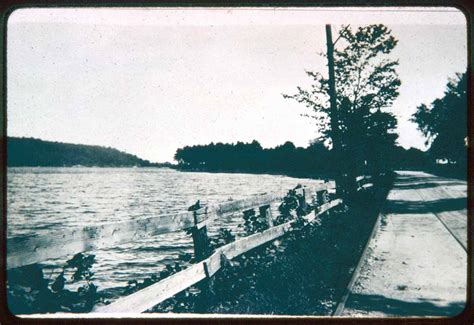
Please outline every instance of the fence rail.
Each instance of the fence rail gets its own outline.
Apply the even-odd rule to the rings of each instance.
[[[7,241],[7,269],[28,265],[55,258],[64,257],[82,252],[101,249],[177,231],[188,229],[192,229],[196,263],[182,271],[107,305],[97,307],[94,312],[105,313],[143,312],[202,280],[211,277],[225,264],[223,261],[232,259],[262,245],[277,239],[293,229],[294,219],[274,227],[270,205],[283,200],[287,192],[267,193],[243,199],[215,204],[201,204],[199,201],[185,212],[99,225],[55,232],[46,236],[37,236],[29,238],[12,238]],[[255,213],[256,208],[265,218],[268,229],[234,241],[211,252],[207,235],[207,224],[213,219],[232,213]],[[340,198],[329,201],[329,183],[325,183],[313,188],[300,188],[302,201],[298,204],[306,205],[306,193],[312,194],[313,212],[301,217],[309,223],[322,214],[342,203]],[[369,188],[371,179],[367,177],[359,177],[356,179],[359,190]]]
[[[292,224],[296,221],[294,220],[288,222],[268,229],[262,232],[251,235],[235,241],[219,248],[208,258],[160,281],[128,296],[119,299],[111,304],[96,308],[93,312],[100,313],[114,313],[143,312],[149,309],[163,301],[206,278],[211,277],[223,266],[223,259],[230,260],[255,248],[278,238],[292,230]],[[309,222],[313,221],[317,216],[342,203],[342,200],[336,199],[321,206],[315,214],[302,217]]]
[[[285,194],[284,192],[258,195],[249,198],[216,204],[194,211],[143,218],[120,222],[56,231],[47,235],[24,238],[20,237],[7,240],[7,269],[28,265],[51,259],[69,256],[77,253],[106,248],[135,241],[141,239],[151,238],[158,235],[179,231],[193,227],[196,221],[199,223],[208,222],[215,218],[235,211],[254,208],[270,204],[283,198]],[[316,189],[321,190],[327,188],[327,185],[323,184]]]
[[[356,178],[357,190],[365,190],[370,189],[373,185],[372,181],[373,181],[371,176],[359,176],[357,177]]]
[[[81,252],[105,248],[134,241],[138,239],[150,238],[157,235],[182,230],[194,226],[194,216],[193,212],[186,212],[177,214],[137,219],[129,221],[106,224],[59,231],[43,236],[38,236],[27,238],[14,238],[7,241],[7,269],[18,267],[35,263],[50,259],[63,257]]]

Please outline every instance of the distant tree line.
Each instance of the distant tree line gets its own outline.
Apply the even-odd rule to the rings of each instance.
[[[274,148],[264,148],[255,140],[250,143],[239,142],[235,143],[212,143],[205,145],[186,146],[177,150],[174,158],[178,163],[178,168],[185,170],[220,172],[239,172],[262,173],[271,173],[303,176],[331,176],[338,172],[337,168],[338,164],[331,151],[320,142],[313,140],[307,148],[297,147],[292,143],[288,141]],[[427,155],[418,149],[411,148],[407,150],[398,146],[394,146],[385,148],[384,169],[424,169],[429,163]],[[370,173],[374,167],[367,164],[362,172]],[[377,171],[381,167],[377,165]]]
[[[448,80],[443,97],[435,99],[428,105],[422,104],[417,107],[417,111],[413,114],[412,119],[426,138],[426,143],[429,147],[428,153],[432,159],[446,159],[450,164],[457,165],[459,168],[466,169],[467,165],[467,72],[463,73],[457,73],[455,78]]]
[[[454,78],[449,78],[443,96],[434,100],[429,104],[420,104],[410,120],[417,124],[418,128],[426,138],[426,143],[429,147],[427,153],[431,160],[438,162],[432,172],[446,176],[467,179],[468,136],[467,123],[467,113],[468,109],[467,102],[468,78],[467,72],[462,73],[457,73]]]
[[[10,167],[20,166],[41,167],[66,167],[79,165],[83,166],[112,167],[130,167],[134,166],[145,167],[156,167],[165,166],[168,164],[155,164],[147,160],[141,159],[134,155],[123,152],[116,149],[97,146],[74,144],[46,141],[33,138],[28,138],[8,137],[7,142],[7,165]]]

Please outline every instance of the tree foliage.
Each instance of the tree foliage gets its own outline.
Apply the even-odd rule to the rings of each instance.
[[[314,139],[306,148],[295,146],[292,142],[288,141],[274,148],[262,148],[259,142],[255,140],[250,143],[238,142],[234,144],[224,143],[211,143],[207,145],[186,146],[176,151],[175,158],[180,169],[205,171],[224,172],[276,173],[297,176],[312,176],[327,177],[334,176],[336,160],[332,152],[319,141]],[[426,164],[425,153],[415,149],[406,150],[401,147],[395,146],[386,148],[383,150],[389,168],[421,168]],[[371,150],[377,145],[384,145],[378,138],[368,145],[368,154],[374,154]],[[372,172],[371,168],[377,168],[373,166],[367,166],[362,172]],[[380,122],[380,128],[386,127]],[[374,119],[379,118],[376,113]]]
[[[467,136],[467,72],[463,73],[457,73],[455,78],[450,78],[447,84],[445,92],[443,97],[435,99],[430,105],[422,104],[417,107],[417,111],[413,114],[412,119],[426,138],[426,144],[430,146],[429,153],[436,158],[446,158],[454,162],[465,164],[467,154],[465,140]]]
[[[224,171],[241,172],[257,172],[295,174],[322,173],[328,172],[328,160],[330,159],[328,149],[318,144],[317,142],[312,144],[307,148],[296,147],[292,142],[288,141],[281,145],[271,148],[265,149],[255,140],[249,143],[238,142],[234,144],[222,143],[211,143],[207,145],[186,146],[177,150],[174,158],[182,169],[201,170],[226,172]]]
[[[398,89],[401,83],[396,71],[397,61],[386,57],[396,46],[397,40],[391,35],[391,31],[383,25],[371,25],[360,27],[354,31],[348,26],[340,30],[338,43],[334,51],[335,82],[337,101],[337,111],[333,112],[330,109],[329,80],[320,72],[306,71],[307,75],[312,78],[312,84],[309,89],[297,88],[298,92],[294,95],[283,95],[306,105],[312,112],[309,116],[315,119],[323,140],[328,144],[339,145],[344,155],[342,160],[348,163],[345,169],[354,169],[365,160],[377,165],[382,160],[384,148],[395,145],[397,135],[393,132],[397,125],[397,121],[393,115],[383,109],[390,107],[399,94]],[[331,129],[331,122],[334,118],[339,131]]]

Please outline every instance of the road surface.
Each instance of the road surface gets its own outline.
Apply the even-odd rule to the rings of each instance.
[[[390,192],[381,214],[373,236],[368,245],[346,294],[338,308],[337,315],[356,317],[413,316],[454,316],[462,312],[465,307],[467,291],[467,182],[444,178],[421,172],[404,172],[398,172],[393,188]]]

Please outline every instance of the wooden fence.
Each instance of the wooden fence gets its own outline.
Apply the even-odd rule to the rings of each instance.
[[[182,213],[162,215],[155,217],[143,218],[121,222],[103,224],[53,232],[45,236],[35,236],[27,238],[18,237],[7,240],[7,269],[18,267],[47,260],[66,256],[86,251],[96,250],[136,241],[138,239],[150,238],[159,235],[191,228],[197,224],[201,226],[215,218],[234,211],[253,208],[271,203],[282,198],[285,194],[266,194],[253,197],[248,199],[226,202],[195,211],[187,211]]]
[[[372,178],[371,176],[359,176],[357,177],[356,178],[357,190],[365,190],[369,189],[373,187],[373,183]]]
[[[77,253],[109,247],[132,242],[138,239],[150,238],[157,235],[189,229],[192,231],[196,263],[181,271],[125,297],[121,298],[110,304],[96,308],[93,312],[102,313],[141,313],[206,278],[212,277],[226,262],[248,251],[278,238],[292,230],[295,219],[274,227],[270,204],[280,202],[285,197],[286,192],[277,193],[260,195],[245,199],[204,206],[198,203],[185,212],[122,222],[103,224],[94,226],[55,232],[46,236],[38,236],[25,239],[12,239],[7,241],[7,269],[33,264],[50,259],[69,256]],[[227,214],[239,212],[246,213],[256,209],[266,218],[268,229],[234,241],[211,252],[208,244],[207,225],[214,219]],[[324,213],[342,203],[341,199],[328,200],[328,183],[325,183],[310,191],[306,188],[301,188],[303,198],[314,197],[312,204],[315,208],[308,214],[301,217],[310,223],[319,215]],[[370,179],[363,177],[356,179],[360,190],[368,187]]]

